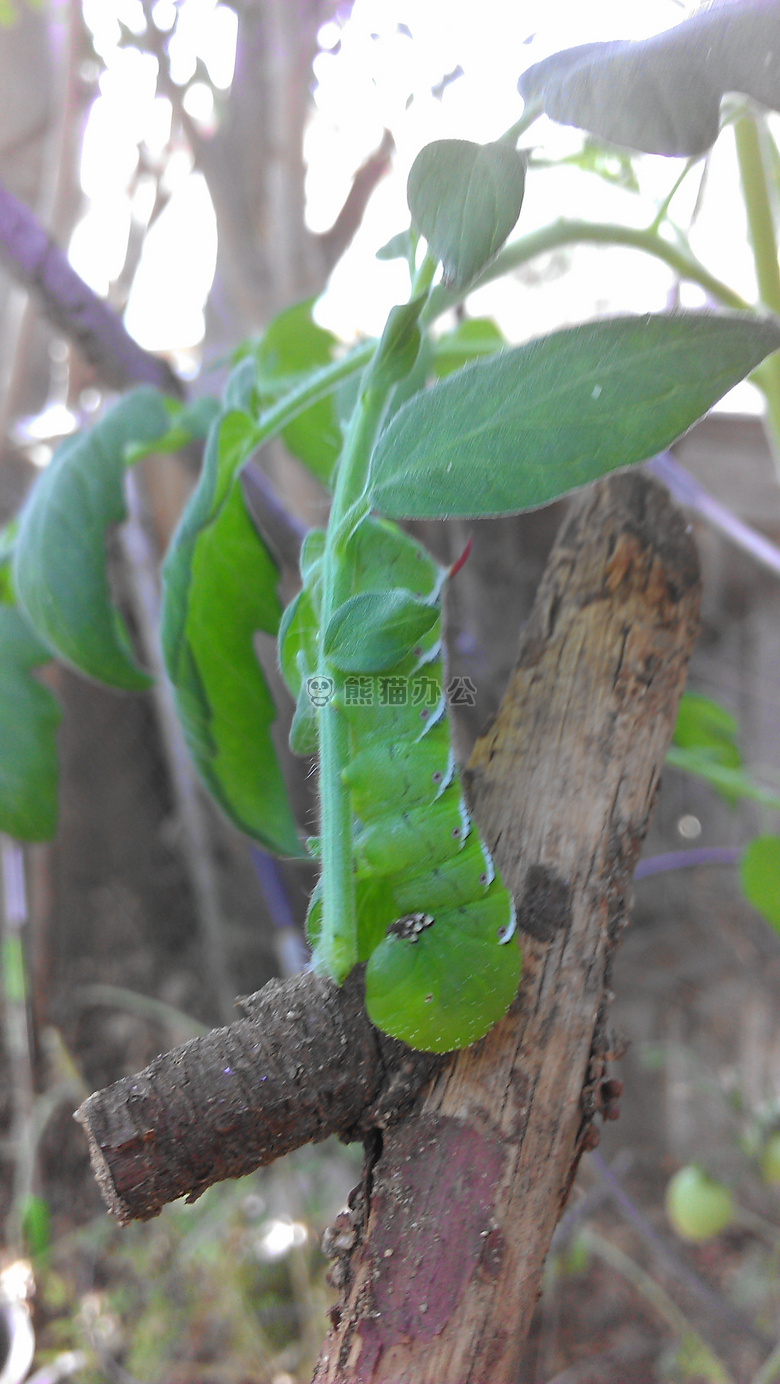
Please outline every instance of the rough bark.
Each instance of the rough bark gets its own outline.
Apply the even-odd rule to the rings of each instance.
[[[122,1223],[156,1216],[165,1204],[187,1194],[192,1201],[212,1183],[247,1173],[298,1146],[337,1134],[353,1141],[397,1117],[441,1059],[417,1053],[379,1033],[367,1020],[362,1000],[362,978],[356,971],[340,990],[307,971],[285,982],[271,981],[262,991],[239,1002],[247,1017],[159,1056],[143,1071],[87,1098],[75,1115],[87,1132],[94,1171],[109,1209]]]
[[[408,1050],[386,1051],[361,1014],[357,981],[337,994],[311,977],[267,988],[249,1003],[262,1020],[249,1043],[262,1042],[260,1062],[249,1056],[230,1102],[213,1086],[217,1059],[232,1068],[246,1020],[210,1038],[211,1078],[200,1084],[199,1049],[193,1043],[85,1103],[77,1116],[87,1129],[103,1190],[119,1214],[150,1214],[170,1172],[186,1139],[193,1140],[192,1191],[239,1170],[232,1151],[251,1129],[254,1162],[266,1161],[301,1141],[373,1126],[362,1183],[330,1241],[334,1281],[345,1290],[315,1373],[316,1382],[506,1384],[514,1379],[549,1240],[584,1149],[595,1142],[594,1114],[614,1115],[614,1089],[604,1080],[610,1045],[606,1022],[612,956],[622,929],[635,859],[646,830],[698,619],[698,563],[686,526],[658,485],[633,472],[595,486],[579,501],[559,536],[522,639],[519,660],[496,720],[476,745],[466,773],[475,813],[517,903],[525,965],[519,995],[508,1016],[479,1044],[434,1065],[434,1079],[410,1107],[409,1091],[431,1077],[431,1066],[407,1066]],[[404,1100],[385,1098],[400,1055]],[[307,1008],[319,991],[322,1010]]]
[[[662,491],[640,475],[628,474],[594,488],[566,523],[556,544],[521,644],[519,660],[497,718],[475,748],[467,773],[480,825],[517,900],[525,973],[511,1014],[480,1043],[452,1058],[413,1113],[385,1134],[381,1157],[371,1171],[367,1217],[346,1267],[348,1290],[320,1357],[314,1380],[382,1384],[513,1384],[547,1249],[583,1149],[594,1143],[593,1117],[606,1094],[604,1114],[613,1115],[611,1088],[602,1084],[611,1040],[605,1030],[612,954],[623,927],[634,862],[646,830],[698,622],[698,565],[690,537]]]

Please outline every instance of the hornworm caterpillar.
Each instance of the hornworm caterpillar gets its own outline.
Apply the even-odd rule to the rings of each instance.
[[[297,703],[290,743],[299,754],[317,751],[317,712],[328,700],[349,726],[349,758],[340,772],[349,789],[353,818],[353,860],[358,928],[358,960],[366,962],[366,1006],[376,1026],[420,1049],[444,1051],[471,1043],[482,1036],[511,1001],[520,975],[517,946],[506,946],[514,930],[514,906],[468,811],[450,741],[442,661],[440,599],[447,573],[416,542],[391,523],[367,515],[350,535],[340,560],[347,564],[350,594],[318,636],[323,533],[309,534],[302,553],[303,589],[285,613],[279,635],[281,669]],[[317,966],[322,917],[319,885],[311,901],[307,926]],[[322,676],[317,639],[321,639],[329,677]]]

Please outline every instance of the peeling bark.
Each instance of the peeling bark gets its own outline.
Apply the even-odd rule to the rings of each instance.
[[[606,1025],[612,955],[622,930],[634,863],[647,826],[698,620],[698,564],[690,536],[662,488],[639,473],[627,473],[593,487],[578,501],[560,533],[522,639],[519,660],[496,720],[477,743],[465,775],[475,814],[518,905],[525,965],[519,994],[508,1015],[481,1042],[446,1059],[427,1058],[379,1036],[363,1015],[358,975],[338,991],[309,975],[269,986],[246,1002],[250,1018],[156,1060],[145,1072],[91,1097],[76,1115],[87,1130],[98,1177],[110,1206],[122,1219],[155,1214],[164,1200],[266,1162],[292,1146],[331,1133],[369,1136],[363,1180],[329,1239],[333,1281],[344,1290],[314,1376],[317,1384],[507,1384],[514,1381],[549,1242],[583,1151],[597,1140],[593,1116],[614,1117],[615,1084],[605,1079],[610,1043]]]

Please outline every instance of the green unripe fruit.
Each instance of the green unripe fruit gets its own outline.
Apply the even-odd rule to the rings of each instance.
[[[764,1181],[769,1184],[780,1184],[780,1132],[775,1132],[768,1137],[765,1143],[760,1156],[760,1169]]]
[[[665,1201],[667,1215],[674,1230],[681,1238],[691,1241],[702,1241],[720,1233],[731,1223],[733,1216],[733,1202],[729,1189],[712,1179],[699,1167],[692,1164],[681,1168],[670,1180],[666,1188]]]

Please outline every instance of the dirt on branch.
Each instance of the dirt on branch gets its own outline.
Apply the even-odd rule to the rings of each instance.
[[[443,1060],[424,1057],[378,1036],[362,1013],[359,976],[337,992],[309,975],[269,986],[247,1004],[249,1018],[159,1058],[144,1072],[91,1097],[79,1110],[105,1197],[120,1218],[154,1215],[164,1201],[269,1161],[291,1147],[332,1133],[368,1135],[366,1168],[345,1223],[333,1238],[334,1280],[344,1291],[314,1377],[320,1383],[508,1384],[514,1381],[550,1238],[583,1151],[595,1140],[594,1115],[615,1112],[606,1073],[610,1044],[606,1023],[612,956],[623,926],[636,855],[644,839],[698,621],[698,564],[690,536],[663,489],[640,473],[627,473],[591,488],[576,503],[557,540],[522,640],[518,662],[495,722],[476,744],[466,775],[475,815],[518,906],[524,962],[520,993],[508,1016],[480,1044]]]

